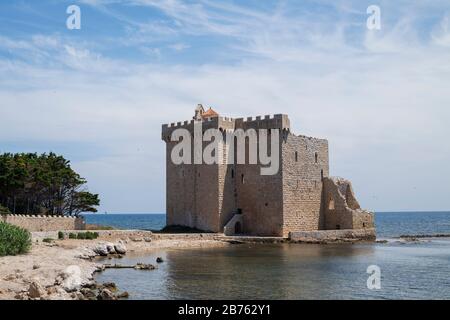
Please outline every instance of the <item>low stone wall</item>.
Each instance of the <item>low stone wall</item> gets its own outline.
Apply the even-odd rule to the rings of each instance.
[[[61,231],[68,230],[85,230],[85,223],[84,218],[80,217],[51,216],[39,216],[17,215],[4,215],[1,217],[1,221],[24,228],[31,232]]]
[[[133,230],[88,230],[91,232],[95,232],[99,234],[98,240],[110,241],[114,241],[118,239],[128,240],[127,239],[140,241],[144,241],[148,238],[153,238],[153,234],[149,231]],[[41,241],[46,238],[54,239],[58,239],[58,231],[46,231],[42,232],[32,232],[32,237],[33,241],[37,240]],[[77,234],[80,232],[86,232],[81,230],[64,230],[63,233],[65,238],[68,239],[70,234],[73,233]]]
[[[220,237],[224,235],[220,233],[178,233],[180,234],[174,233],[153,233],[152,238],[156,240],[216,240]]]
[[[355,241],[376,241],[376,233],[374,228],[366,228],[364,229],[340,230],[329,230],[309,231],[303,232],[305,231],[291,232],[289,235],[289,239],[295,242],[320,243],[336,242]]]

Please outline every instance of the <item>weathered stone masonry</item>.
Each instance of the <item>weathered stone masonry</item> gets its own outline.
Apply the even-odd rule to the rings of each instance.
[[[1,221],[24,228],[31,232],[61,231],[68,230],[85,230],[85,220],[81,217],[75,217],[53,216],[39,216],[17,215],[0,215],[0,221]]]
[[[290,130],[290,122],[287,115],[277,115],[243,119],[234,119],[220,116],[211,109],[205,112],[200,104],[193,120],[175,123],[162,126],[162,138],[166,143],[166,161],[167,225],[181,225],[208,231],[230,234],[238,233],[261,236],[288,236],[290,232],[344,229],[373,229],[373,213],[361,209],[354,195],[350,182],[343,179],[329,177],[328,140],[292,134]],[[215,128],[222,131],[241,129],[280,129],[279,156],[280,168],[276,175],[260,175],[261,164],[231,164],[188,164],[174,165],[170,159],[172,149],[178,142],[171,142],[171,133],[178,128],[185,128],[194,136],[194,122],[202,121],[203,132],[210,128]],[[225,145],[223,145],[224,157],[227,157]],[[210,143],[204,142],[203,147]]]

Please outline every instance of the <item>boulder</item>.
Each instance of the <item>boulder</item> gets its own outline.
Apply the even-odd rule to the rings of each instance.
[[[98,300],[116,300],[116,298],[112,292],[110,290],[106,289],[102,289],[98,296],[97,295]]]
[[[59,285],[67,292],[72,292],[76,291],[80,289],[82,285],[81,272],[80,268],[77,266],[70,266],[63,272],[59,274],[55,281],[55,285]]]
[[[152,242],[152,239],[149,237],[145,237],[144,240],[146,242]]]
[[[159,263],[163,263],[164,261],[162,257],[157,257],[156,262]]]
[[[33,299],[35,299],[42,298],[45,294],[46,292],[44,288],[37,280],[33,280],[30,284],[28,291],[28,296]]]
[[[120,242],[116,244],[115,243],[114,247],[117,254],[126,254],[127,250],[126,246],[122,243]]]
[[[106,244],[99,244],[93,249],[96,254],[102,256],[107,256],[109,252]]]
[[[129,294],[126,290],[125,292],[123,292],[117,295],[117,298],[121,299],[125,299],[129,298]]]
[[[107,243],[106,246],[107,250],[109,254],[116,254],[115,245],[112,243]]]

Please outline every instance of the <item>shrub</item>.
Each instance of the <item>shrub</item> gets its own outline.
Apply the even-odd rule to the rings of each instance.
[[[60,240],[64,240],[65,237],[63,232],[61,231],[59,231],[58,234],[58,239]]]
[[[80,232],[79,234],[78,232],[77,239],[85,240],[86,238],[86,233],[84,233]]]
[[[45,243],[52,243],[54,240],[55,239],[49,238],[44,238],[43,241]]]
[[[0,256],[14,255],[27,253],[31,247],[31,237],[30,233],[26,230],[22,228],[15,226],[2,222],[0,222]]]
[[[77,234],[73,233],[70,233],[69,235],[69,239],[77,239]]]
[[[88,232],[85,233],[85,236],[87,240],[91,240],[95,239],[95,237],[94,233],[88,231]]]

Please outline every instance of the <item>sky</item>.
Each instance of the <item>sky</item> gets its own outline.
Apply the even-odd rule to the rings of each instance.
[[[246,1],[116,0],[59,1],[55,0],[0,1],[0,152],[56,152],[71,160],[73,168],[88,180],[89,191],[100,194],[102,203],[99,210],[114,213],[159,213],[165,211],[165,146],[161,138],[161,124],[191,119],[196,104],[211,106],[223,116],[242,117],[282,113],[289,114],[294,133],[329,139],[330,152],[330,175],[350,178],[362,207],[376,211],[449,210],[450,176],[450,0],[376,0],[294,1],[250,0]],[[81,9],[81,29],[69,30],[66,25],[67,7],[75,4]],[[368,30],[366,23],[370,4],[379,6],[381,14],[381,30]]]

